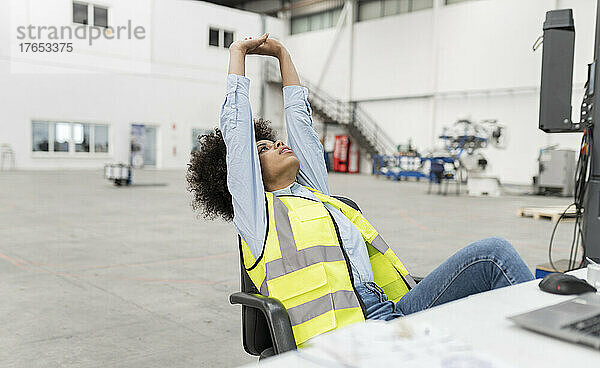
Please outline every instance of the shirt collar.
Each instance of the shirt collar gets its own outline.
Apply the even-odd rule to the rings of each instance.
[[[292,189],[295,189],[299,184],[296,182],[294,182],[287,187],[272,192],[274,196],[287,195],[292,195]]]

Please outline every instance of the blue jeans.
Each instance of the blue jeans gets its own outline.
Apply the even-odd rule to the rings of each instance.
[[[369,282],[355,286],[366,307],[367,319],[389,320],[471,295],[527,281],[533,280],[533,275],[519,255],[510,243],[504,239],[492,237],[477,241],[460,250],[435,269],[396,303],[390,301],[382,290],[375,283]]]

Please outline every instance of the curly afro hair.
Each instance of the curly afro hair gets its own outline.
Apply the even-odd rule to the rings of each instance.
[[[192,152],[186,176],[189,191],[193,194],[192,207],[195,211],[199,210],[203,218],[212,220],[219,217],[227,221],[232,221],[234,216],[232,198],[227,186],[226,146],[220,129],[216,128],[210,134],[199,136],[198,141],[200,146],[199,150]],[[265,140],[275,141],[276,137],[275,131],[270,127],[270,121],[261,119],[254,119],[254,125],[256,141]]]

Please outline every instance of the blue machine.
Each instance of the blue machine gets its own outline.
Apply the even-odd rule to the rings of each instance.
[[[392,156],[386,155],[375,155],[373,158],[373,165],[372,174],[377,175],[382,175],[395,180],[407,179],[412,177],[418,180],[429,177],[425,174],[422,172],[422,165],[423,161],[420,156],[397,155]]]

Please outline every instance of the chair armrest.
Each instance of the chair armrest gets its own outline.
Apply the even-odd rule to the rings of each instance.
[[[252,294],[241,292],[237,292],[230,295],[230,304],[239,304],[260,310],[264,315],[269,327],[275,353],[280,354],[292,350],[296,350],[296,345],[289,316],[283,304],[277,299],[256,294]]]

